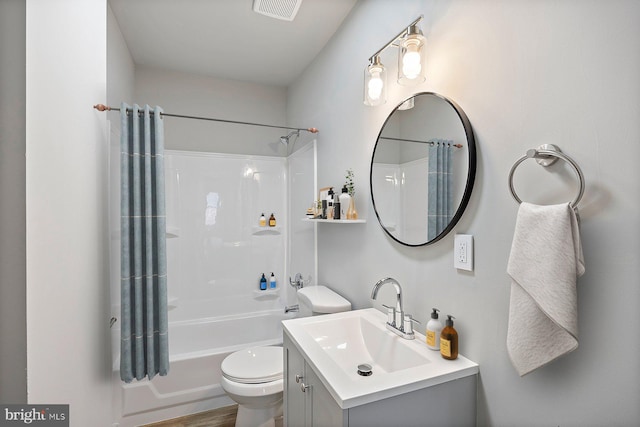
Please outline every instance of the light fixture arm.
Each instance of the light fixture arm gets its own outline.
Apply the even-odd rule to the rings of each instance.
[[[411,28],[417,25],[423,19],[423,15],[420,15],[419,17],[408,25],[399,33],[392,39],[381,48],[377,51],[369,58],[369,63],[373,63],[374,58],[378,56],[386,49],[395,43],[397,40],[406,36],[409,34]]]

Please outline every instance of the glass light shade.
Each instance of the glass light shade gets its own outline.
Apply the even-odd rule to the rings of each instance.
[[[419,84],[426,80],[425,73],[425,51],[426,40],[418,27],[412,26],[409,30],[407,35],[402,41],[399,47],[398,64],[398,83],[406,86]]]
[[[370,106],[375,106],[384,104],[386,101],[386,70],[384,66],[380,61],[378,57],[375,57],[367,67],[365,70],[364,83],[364,104]]]

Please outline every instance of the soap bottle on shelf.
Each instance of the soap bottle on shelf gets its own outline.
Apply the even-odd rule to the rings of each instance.
[[[432,350],[440,350],[440,337],[443,327],[442,323],[439,319],[438,311],[437,307],[432,309],[431,317],[426,326],[426,343],[428,347]]]
[[[260,278],[259,285],[259,289],[262,290],[266,290],[267,288],[267,280],[264,274],[265,273],[262,273],[262,277]]]
[[[271,227],[275,227],[276,225],[276,219],[273,213],[271,213],[269,220],[269,226]]]
[[[440,340],[440,350],[442,357],[448,360],[455,360],[458,356],[458,334],[453,325],[454,323],[452,319],[456,318],[452,316],[447,314],[446,327],[442,330]]]
[[[262,227],[266,226],[266,218],[264,214],[265,213],[262,213],[259,219],[259,226]]]
[[[276,289],[277,286],[276,279],[273,272],[272,272],[270,277],[269,284],[269,289]]]
[[[340,206],[340,217],[343,219],[347,219],[347,212],[349,208],[351,200],[351,196],[349,195],[348,190],[346,184],[342,187],[341,193],[338,198],[339,198]]]
[[[327,218],[325,219],[333,219],[334,213],[333,198],[334,194],[332,186],[328,191],[327,200]]]

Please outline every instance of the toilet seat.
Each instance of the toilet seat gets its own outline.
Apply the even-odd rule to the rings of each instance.
[[[227,356],[223,361],[221,365],[221,370],[224,377],[231,381],[242,384],[259,384],[271,382],[283,379],[283,347],[256,347],[245,350],[238,351]]]

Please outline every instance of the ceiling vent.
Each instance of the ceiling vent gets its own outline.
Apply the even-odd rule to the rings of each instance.
[[[303,0],[254,0],[253,5],[253,10],[258,13],[274,18],[289,21],[293,21]]]

